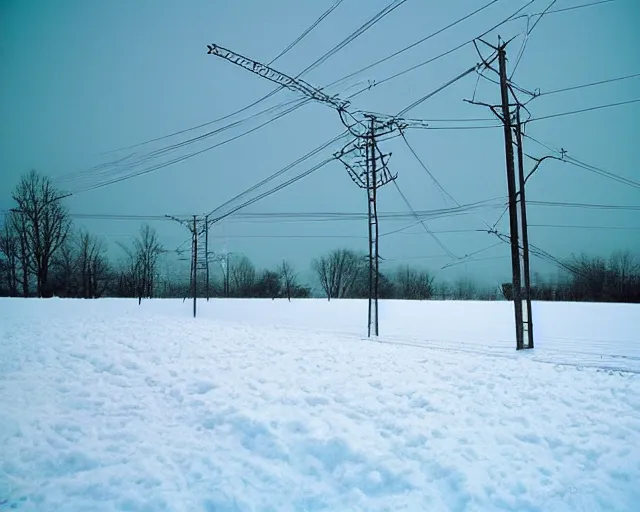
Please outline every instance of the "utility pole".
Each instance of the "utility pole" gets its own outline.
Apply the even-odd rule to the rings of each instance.
[[[370,233],[372,233],[374,238],[370,240],[370,253],[373,258],[373,295],[369,302],[373,301],[373,317],[370,321],[369,331],[371,331],[371,321],[373,321],[373,331],[375,336],[379,335],[378,309],[379,289],[379,236],[377,208],[377,178],[376,157],[375,124],[375,118],[371,118],[371,125],[371,189],[370,198],[371,212],[369,217],[370,229]]]
[[[504,127],[506,165],[509,200],[510,238],[512,265],[512,290],[514,303],[516,334],[516,346],[517,350],[523,349],[523,321],[521,291],[521,277],[518,234],[517,198],[514,163],[514,158],[508,83],[506,65],[506,45],[501,45],[497,49],[498,53],[501,97],[502,119]]]
[[[520,117],[520,106],[518,105],[516,112],[516,123],[515,130],[518,155],[519,173],[519,189],[521,216],[522,232],[523,261],[524,281],[524,299],[526,318],[523,323],[524,329],[527,336],[527,344],[526,348],[530,349],[534,348],[533,323],[532,319],[531,296],[528,231],[526,205],[525,182],[523,153],[522,123]]]
[[[205,262],[206,286],[206,299],[208,303],[210,296],[210,288],[209,267],[209,251],[208,246],[209,224],[209,220],[208,222],[209,215],[206,215],[205,218]]]
[[[197,264],[198,260],[197,255],[197,242],[198,238],[197,225],[197,216],[193,214],[193,271],[192,282],[193,304],[193,313],[194,319],[196,316],[197,292]]]
[[[372,127],[370,134],[371,140],[365,142],[366,162],[366,175],[365,180],[367,193],[368,223],[369,273],[368,314],[368,337],[371,337],[373,314],[373,306],[372,299],[374,295],[373,282],[373,226],[372,222],[373,210],[373,199],[370,192],[372,187],[371,176],[369,170],[372,161],[375,155],[373,153],[375,145],[374,133]]]
[[[388,158],[392,155],[380,153],[377,146],[376,138],[381,135],[391,133],[402,126],[396,119],[381,121],[374,115],[366,114],[367,124],[358,122],[361,132],[356,132],[355,127],[347,124],[344,117],[340,116],[355,139],[335,155],[345,166],[352,181],[367,192],[369,264],[368,331],[368,337],[379,335],[379,226],[377,206],[377,194],[379,188],[396,179],[397,175],[390,174],[388,167]]]
[[[205,217],[204,221],[196,215],[192,215],[192,221],[175,217],[167,214],[166,217],[179,223],[188,229],[192,236],[190,267],[190,286],[193,299],[193,316],[196,317],[197,309],[197,278],[199,270],[205,270],[207,282],[207,300],[209,293],[209,268],[208,245],[208,218]],[[204,242],[205,252],[203,256],[204,260],[203,266],[199,268],[198,247],[198,238],[204,235]],[[203,229],[199,229],[199,223],[204,223]]]

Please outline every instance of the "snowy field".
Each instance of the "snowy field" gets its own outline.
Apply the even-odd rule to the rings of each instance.
[[[510,303],[382,302],[380,340],[364,339],[365,301],[200,301],[199,317],[193,320],[189,301],[81,301],[55,300],[0,300],[0,511],[320,511],[631,511],[640,509],[640,306],[535,303],[536,350],[516,354]]]

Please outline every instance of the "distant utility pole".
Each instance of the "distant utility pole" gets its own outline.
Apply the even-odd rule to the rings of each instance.
[[[192,221],[181,219],[168,215],[165,216],[171,219],[186,227],[192,235],[190,266],[190,287],[193,300],[193,316],[196,317],[197,311],[197,295],[198,291],[197,284],[199,270],[205,272],[206,286],[206,297],[209,301],[209,264],[208,235],[209,225],[208,216],[203,218],[196,215],[192,215]],[[202,236],[203,243],[198,242]],[[199,251],[203,252],[199,258]]]
[[[198,239],[197,224],[197,216],[193,214],[193,227],[192,234],[193,236],[192,241],[193,245],[192,252],[193,262],[192,266],[193,270],[192,281],[193,307],[193,314],[194,318],[196,317],[197,297],[197,278],[198,250],[197,243]]]
[[[208,246],[209,224],[209,215],[205,215],[205,248],[204,252],[205,256],[205,262],[206,284],[206,299],[208,303],[210,296],[210,290],[209,267],[209,250]]]

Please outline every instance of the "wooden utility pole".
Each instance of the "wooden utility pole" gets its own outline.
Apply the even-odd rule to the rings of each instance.
[[[369,171],[372,149],[374,140],[372,130],[371,137],[371,141],[365,141],[366,161],[366,166],[365,181],[367,193],[368,223],[369,267],[369,275],[368,286],[369,290],[368,297],[368,337],[371,337],[372,315],[373,279],[373,253],[372,249],[373,231],[373,227],[371,222],[372,216],[372,203],[370,194],[371,184],[371,177]]]
[[[505,44],[498,47],[499,68],[501,95],[502,120],[504,127],[507,179],[509,199],[510,237],[512,265],[512,290],[514,303],[516,335],[516,346],[517,350],[523,349],[523,322],[521,292],[521,277],[518,234],[517,199],[511,118],[506,65],[506,55]]]
[[[527,335],[527,344],[525,348],[529,349],[534,348],[533,326],[532,318],[529,250],[525,186],[522,128],[520,116],[520,107],[518,106],[516,112],[516,124],[515,131],[518,156],[519,176],[519,193],[521,216],[523,259],[524,283],[524,303],[526,307],[526,318],[523,323],[524,329]]]
[[[205,217],[205,265],[206,287],[206,299],[208,303],[210,296],[210,289],[209,266],[209,256],[208,241],[209,227],[208,214]]]
[[[374,224],[373,228],[374,240],[374,271],[374,297],[373,301],[374,307],[374,335],[379,336],[378,306],[379,294],[379,236],[377,206],[377,183],[378,179],[377,175],[375,129],[375,119],[371,119],[372,156],[371,162],[372,188],[372,205],[373,215],[372,220]]]
[[[365,141],[366,151],[366,166],[365,187],[367,191],[368,213],[369,257],[369,287],[368,310],[368,336],[379,336],[378,309],[378,286],[379,282],[378,241],[377,198],[377,184],[376,151],[375,135],[376,131],[375,118],[371,117],[371,121],[369,139]]]
[[[197,242],[198,238],[197,227],[197,216],[193,214],[193,269],[192,282],[193,304],[193,317],[196,318],[197,292]]]

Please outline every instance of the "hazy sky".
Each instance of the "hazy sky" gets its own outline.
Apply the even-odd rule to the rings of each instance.
[[[214,2],[210,0],[60,1],[3,0],[0,5],[0,170],[0,209],[12,207],[10,193],[22,173],[33,168],[52,177],[64,190],[81,191],[66,200],[72,213],[151,215],[205,213],[343,131],[338,114],[323,104],[311,103],[246,136],[183,161],[113,185],[82,192],[85,187],[157,166],[236,136],[276,115],[271,113],[169,153],[150,154],[300,96],[285,90],[238,116],[141,147],[102,154],[211,121],[251,103],[273,89],[275,84],[205,52],[207,43],[216,43],[262,62],[269,62],[334,2],[289,0]],[[524,89],[547,91],[640,72],[640,4],[634,0],[617,0],[603,5],[546,15],[531,34],[513,80]],[[409,142],[446,190],[462,204],[506,196],[503,132],[499,129],[407,131]],[[316,222],[228,219],[211,229],[213,249],[247,253],[259,267],[273,265],[285,257],[307,274],[311,258],[341,245],[366,251],[366,221]],[[639,103],[534,122],[527,127],[528,134],[585,162],[638,181],[637,151]],[[408,0],[368,31],[303,78],[321,87],[420,39],[487,3],[483,0]],[[560,258],[584,251],[604,255],[625,247],[640,252],[640,212],[530,205],[530,241]],[[449,280],[465,273],[495,283],[509,275],[509,250],[506,244],[478,253],[478,260],[439,270],[452,260],[421,227],[417,226],[381,239],[380,251],[387,267],[401,262],[426,266]],[[338,161],[243,211],[248,212],[366,212],[366,195],[351,182]],[[546,161],[528,184],[528,200],[640,206],[640,191],[562,162]],[[393,114],[475,64],[479,58],[471,45],[355,97],[352,108]],[[490,28],[528,2],[524,0],[499,0],[489,8],[424,43],[328,91],[346,97],[369,80],[381,80],[450,49]],[[385,6],[391,0],[345,0],[311,34],[273,65],[288,75],[296,75]],[[640,97],[640,78],[536,98],[529,106],[534,118]],[[416,211],[451,207],[402,141],[398,138],[380,145],[393,153],[389,167],[399,174],[397,183]],[[500,206],[465,215],[428,221],[434,231],[464,231],[438,235],[455,256],[474,253],[499,241],[490,234],[472,231],[494,223],[502,211]],[[462,102],[473,94],[478,75],[472,74],[412,110],[407,116],[424,119],[467,119],[492,117],[487,109]],[[139,221],[76,220],[114,245],[138,231]],[[509,66],[513,68],[528,23],[523,17],[485,36],[492,43],[520,34],[508,47]],[[166,248],[173,249],[189,236],[182,227],[162,220],[154,223]],[[381,212],[408,212],[396,188],[390,184],[379,193]],[[327,158],[340,146],[335,144],[256,192],[262,192]],[[475,97],[489,103],[499,103],[499,87],[481,79]],[[381,220],[381,232],[397,230],[416,221]],[[548,224],[624,227],[636,229],[584,229],[535,226]],[[525,152],[539,157],[549,153],[545,148],[526,140]],[[475,121],[466,123],[434,122],[433,127],[475,126],[495,123]],[[134,154],[131,165],[92,167]],[[540,13],[550,0],[537,0],[523,12]],[[533,271],[554,272],[552,265],[533,259]],[[558,0],[552,9],[561,9],[590,1]],[[498,227],[507,234],[509,221],[505,215]]]

